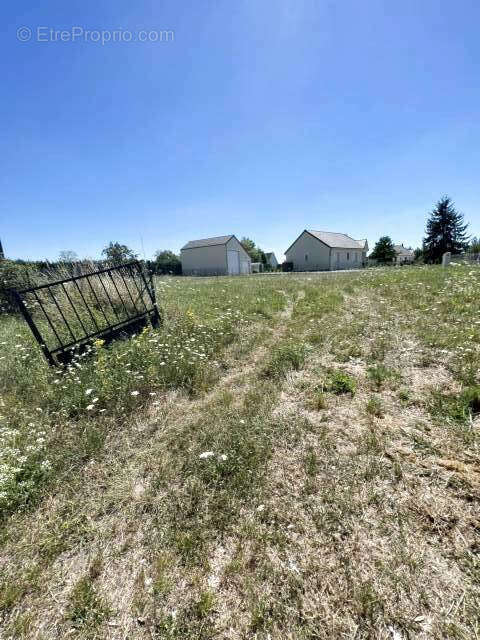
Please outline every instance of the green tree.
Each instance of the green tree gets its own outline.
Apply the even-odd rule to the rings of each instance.
[[[426,235],[423,241],[423,250],[425,262],[430,263],[437,263],[441,261],[442,255],[446,252],[450,252],[453,254],[460,253],[466,249],[468,245],[468,237],[466,233],[468,225],[464,221],[464,217],[462,213],[457,212],[452,201],[448,196],[444,196],[437,202],[435,207],[430,214],[426,226]]]
[[[392,262],[395,258],[396,254],[392,240],[389,236],[382,236],[376,243],[373,251],[370,256],[371,258],[376,260],[379,263],[384,264]]]
[[[79,260],[78,256],[76,252],[71,250],[62,250],[59,254],[59,261],[62,262],[76,262]]]
[[[111,242],[102,250],[102,254],[106,257],[107,261],[111,262],[115,264],[119,264],[127,261],[136,259],[138,256],[130,248],[123,244],[116,242]]]
[[[265,265],[267,262],[265,254],[261,248],[256,245],[254,241],[247,237],[243,237],[241,240],[241,243],[245,250],[249,255],[253,263],[254,262],[261,262]]]
[[[474,236],[471,240],[470,243],[468,250],[470,253],[479,254],[480,254],[480,238]]]
[[[417,247],[414,251],[414,258],[415,262],[423,262],[423,249]]]
[[[169,250],[160,250],[155,253],[154,269],[156,273],[161,274],[169,274],[169,273],[177,275],[181,273],[182,270],[180,258],[173,252]]]

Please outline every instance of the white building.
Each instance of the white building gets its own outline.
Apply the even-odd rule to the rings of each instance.
[[[368,248],[368,244],[366,240],[357,241],[346,234],[311,230],[304,230],[289,248],[285,251],[286,261],[293,263],[293,271],[302,271],[330,270],[359,268],[363,266]]]
[[[410,264],[414,262],[414,253],[412,249],[406,248],[402,245],[394,245],[396,256],[393,261],[394,264]]]
[[[220,275],[230,275],[249,274],[251,270],[251,261],[250,257],[236,237],[231,235],[201,239],[188,242],[181,250],[182,274],[187,275],[203,276]]]
[[[368,262],[367,256],[368,250],[369,252],[369,247],[367,239],[360,239],[362,240],[357,240],[357,241],[360,245],[362,248],[362,262],[363,266],[366,266]]]
[[[269,252],[265,254],[267,262],[267,263],[272,269],[276,270],[278,266],[278,262],[274,253],[273,252]]]

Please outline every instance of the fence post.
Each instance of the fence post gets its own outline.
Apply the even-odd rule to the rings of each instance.
[[[46,358],[50,365],[55,366],[56,363],[52,355],[46,345],[41,335],[32,319],[30,314],[27,309],[20,294],[14,289],[10,289],[9,291],[21,312],[23,316],[30,328],[33,334],[40,346]]]
[[[442,265],[443,267],[447,267],[450,263],[451,257],[451,252],[445,252],[442,256]]]
[[[143,265],[139,264],[139,270],[142,278],[144,282],[149,295],[152,302],[153,310],[153,317],[151,321],[153,327],[158,327],[161,322],[160,314],[159,313],[157,304],[152,272],[151,270],[148,270],[148,284],[145,275]]]

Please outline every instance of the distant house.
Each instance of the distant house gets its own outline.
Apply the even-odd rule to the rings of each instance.
[[[394,259],[394,264],[410,264],[414,262],[414,253],[413,249],[405,248],[402,243],[401,245],[394,245],[396,256]]]
[[[359,240],[356,240],[360,245],[362,248],[362,262],[363,266],[366,266],[368,262],[367,255],[369,248],[368,242],[367,239],[363,239]]]
[[[269,252],[265,254],[267,262],[267,263],[271,268],[275,270],[278,266],[278,262],[274,253],[273,252]]]
[[[368,249],[368,242],[364,241],[358,241],[345,234],[321,231],[304,230],[300,235],[285,252],[286,261],[293,263],[293,271],[305,271],[328,270],[360,268],[364,263],[364,255]]]
[[[189,241],[181,250],[182,274],[187,275],[201,276],[222,275],[230,275],[249,274],[251,270],[251,261],[250,257],[236,237],[231,235]]]

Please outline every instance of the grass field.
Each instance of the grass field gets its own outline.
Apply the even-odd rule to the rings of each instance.
[[[338,274],[276,274],[237,278],[157,280],[157,295],[164,311],[164,325],[108,348],[99,342],[65,372],[49,368],[19,318],[0,316],[0,638],[216,639],[468,639],[480,637],[480,437],[480,268],[453,265],[448,268],[417,267]]]

